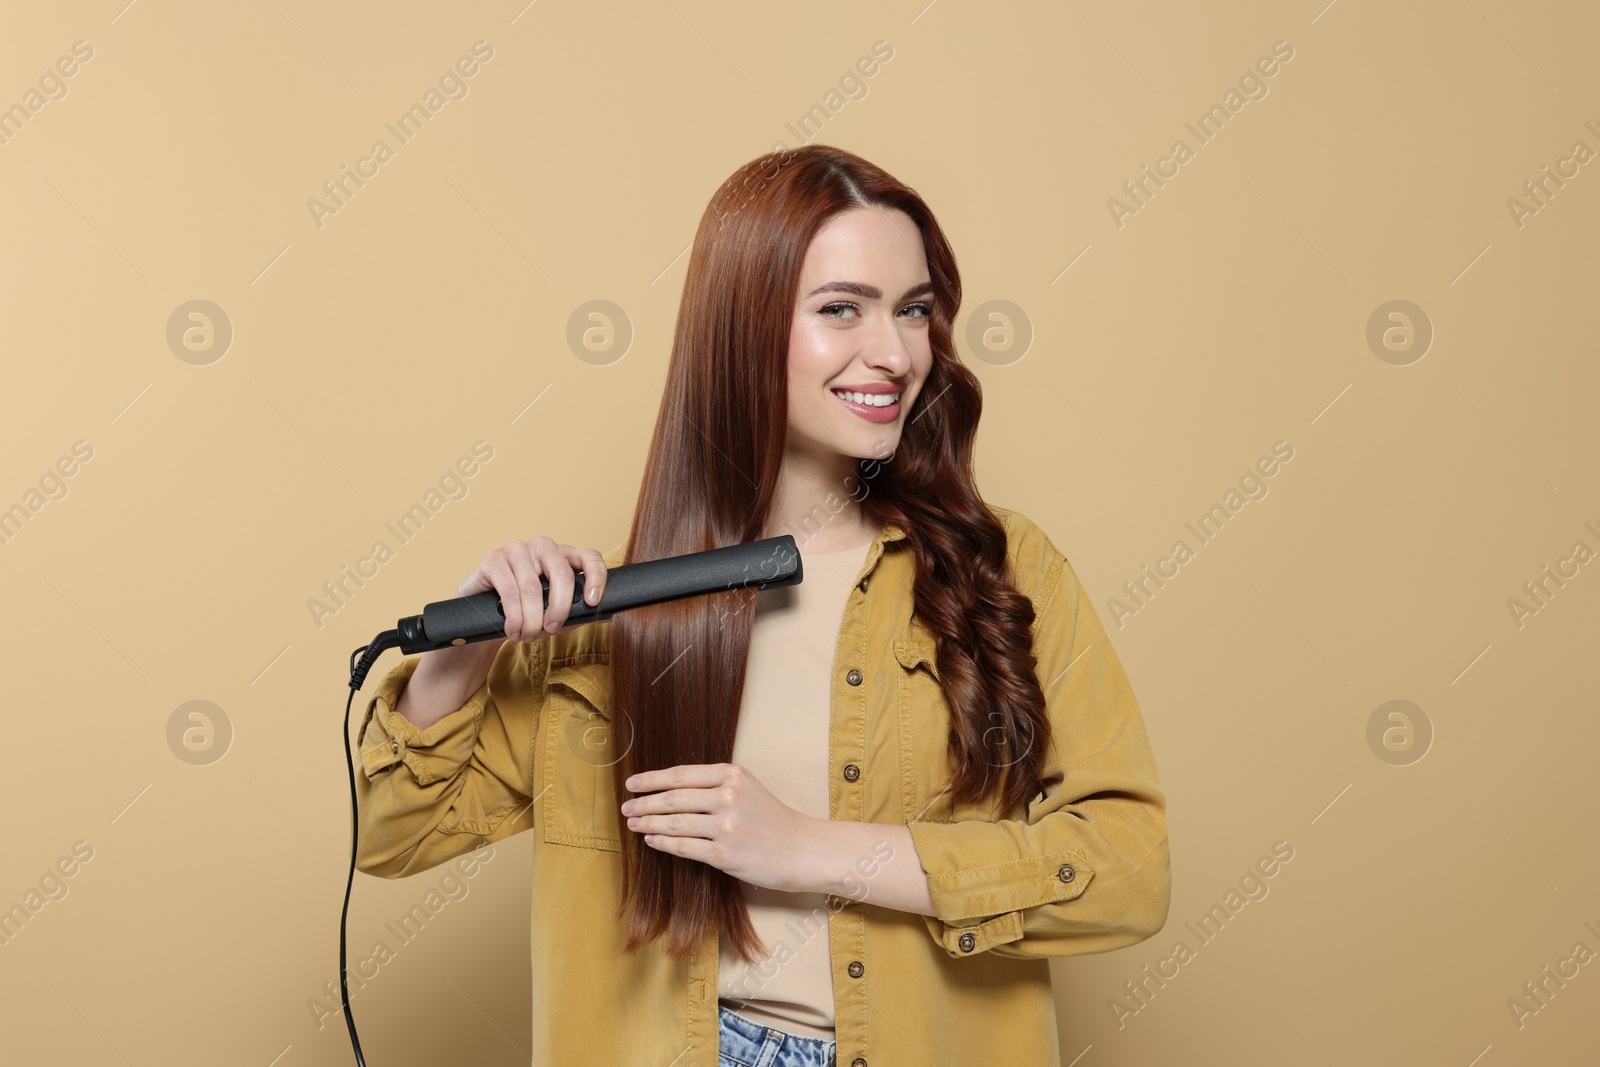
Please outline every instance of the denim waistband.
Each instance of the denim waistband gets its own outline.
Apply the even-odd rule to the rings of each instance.
[[[724,1061],[749,1067],[832,1067],[836,1058],[836,1041],[790,1033],[757,1022],[719,1004],[719,1065]]]

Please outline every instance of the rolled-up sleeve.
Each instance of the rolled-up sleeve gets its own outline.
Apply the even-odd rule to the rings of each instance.
[[[388,879],[413,874],[531,826],[536,771],[534,754],[547,670],[546,640],[505,643],[498,649],[485,682],[461,707],[421,730],[394,709],[421,656],[408,657],[388,671],[369,702],[358,736],[360,766],[356,777],[359,823],[357,868]]]
[[[1069,563],[1047,540],[1033,633],[1037,669],[1054,735],[1040,774],[1046,786],[1027,807],[1024,819],[911,822],[909,827],[937,915],[922,917],[932,938],[956,958],[990,950],[1000,956],[1030,958],[1102,952],[1134,944],[1156,934],[1166,922],[1170,900],[1170,871],[1164,797],[1143,719],[1126,674],[1093,607]]]

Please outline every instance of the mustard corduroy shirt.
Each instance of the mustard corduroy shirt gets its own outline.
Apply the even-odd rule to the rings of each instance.
[[[987,804],[952,804],[937,792],[948,775],[949,705],[939,684],[935,640],[913,610],[914,556],[900,526],[887,522],[869,547],[838,633],[829,730],[829,818],[908,827],[938,915],[925,916],[870,904],[870,870],[862,870],[861,898],[829,895],[828,935],[833,974],[837,1060],[841,1067],[1060,1067],[1049,958],[1119,949],[1149,938],[1164,926],[1171,897],[1164,797],[1142,715],[1120,662],[1073,568],[1040,527],[1019,512],[990,506],[1007,528],[1010,579],[1035,605],[1033,650],[1055,737],[1041,775],[1052,783],[1026,806],[1024,817],[994,821]],[[421,731],[392,709],[421,656],[408,657],[389,670],[369,703],[359,736],[359,870],[390,879],[416,874],[518,832],[532,831],[533,1062],[717,1067],[718,936],[714,929],[685,961],[672,961],[659,939],[630,956],[617,912],[621,875],[618,806],[608,761],[590,751],[594,722],[610,713],[609,621],[499,648],[485,684],[459,709]],[[620,548],[605,561],[619,567]]]

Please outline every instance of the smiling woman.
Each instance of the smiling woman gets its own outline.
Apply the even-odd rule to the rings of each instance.
[[[1161,795],[1126,681],[1060,556],[1026,519],[983,502],[971,466],[982,392],[951,341],[962,290],[953,252],[931,210],[915,191],[863,158],[835,147],[819,145],[757,158],[728,178],[707,209],[693,245],[670,364],[624,561],[644,561],[788,533],[802,546],[807,576],[794,605],[763,604],[754,589],[619,614],[607,634],[611,719],[627,714],[628,741],[594,807],[629,799],[628,774],[643,772],[617,833],[629,954],[659,939],[697,975],[707,938],[716,939],[718,1004],[810,1054],[850,1049],[855,1062],[897,1062],[902,1041],[969,1063],[1005,1031],[1019,1062],[1047,1063],[1054,1031],[1029,994],[995,974],[983,1007],[961,1015],[958,975],[928,973],[895,952],[887,925],[920,924],[950,959],[987,949],[1026,957],[1107,949],[1148,935],[1169,894]],[[1075,682],[1103,720],[1075,706],[1074,738],[1121,763],[1099,786],[1109,819],[1045,818],[1076,792],[1062,783],[1066,766],[1092,784],[1092,754],[1057,764],[1067,710],[1042,691],[1064,674],[1067,631],[1039,615],[1052,602],[1080,625]],[[832,910],[829,938],[798,938],[823,900],[840,898],[841,872],[881,847],[890,858],[876,870],[865,913],[896,915],[883,929],[850,908]],[[869,1011],[868,982],[925,992],[914,1013],[887,1023]],[[849,503],[819,529],[815,513],[878,460],[873,494]],[[1051,920],[1045,912],[1086,895],[1099,902]],[[761,995],[746,998],[740,979],[760,968]],[[739,1019],[723,1019],[723,1043],[739,1047]],[[806,946],[781,968],[768,965],[796,939]],[[1096,825],[1129,835],[1110,853]],[[1040,972],[1017,966],[1010,982],[1038,981]],[[1049,946],[1046,930],[1083,937]]]
[[[1060,1064],[1049,957],[1124,948],[1160,930],[1171,898],[1164,800],[1137,701],[1096,612],[1067,559],[1027,516],[983,500],[971,464],[983,396],[951,339],[962,290],[954,255],[928,205],[909,187],[856,154],[817,144],[753,160],[727,180],[706,208],[693,244],[662,395],[629,536],[608,554],[540,539],[485,557],[505,602],[549,575],[548,635],[528,625],[486,659],[442,650],[402,662],[381,685],[362,728],[360,869],[391,878],[427,869],[472,847],[533,828],[534,1062],[675,1063],[677,1067]],[[564,627],[576,567],[600,589],[607,569],[790,534],[803,554],[803,582],[784,589],[743,588],[634,608],[601,623]]]

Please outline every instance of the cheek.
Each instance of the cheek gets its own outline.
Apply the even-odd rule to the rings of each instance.
[[[791,392],[814,391],[838,373],[840,360],[835,351],[837,340],[832,331],[825,328],[797,325],[791,330],[788,360],[788,375]]]
[[[791,329],[790,340],[792,350],[797,351],[803,354],[817,352],[822,345],[821,331],[815,324],[802,319],[796,321]]]

